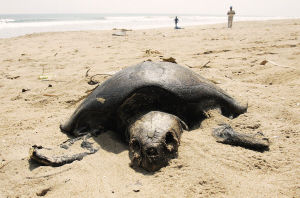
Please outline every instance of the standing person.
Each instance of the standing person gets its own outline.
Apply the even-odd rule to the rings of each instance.
[[[235,11],[233,9],[232,11],[232,6],[230,6],[230,10],[227,12],[228,18],[228,28],[232,28],[233,16],[235,15]]]
[[[179,20],[177,16],[176,16],[174,20],[175,22],[175,29],[178,29],[178,26],[177,25]]]

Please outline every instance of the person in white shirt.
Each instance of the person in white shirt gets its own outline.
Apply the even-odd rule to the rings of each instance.
[[[228,28],[232,28],[233,16],[235,15],[235,11],[233,9],[232,11],[232,6],[230,6],[230,10],[227,12],[228,18]]]

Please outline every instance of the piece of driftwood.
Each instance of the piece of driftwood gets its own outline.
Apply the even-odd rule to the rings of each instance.
[[[120,28],[113,28],[113,30],[118,30],[126,32],[127,31],[132,31],[132,29],[128,29]]]
[[[6,78],[12,80],[17,79],[21,76],[12,76],[6,75]]]
[[[267,138],[261,138],[263,139],[256,138],[252,136],[239,133],[235,132],[230,125],[226,124],[223,124],[213,130],[212,135],[216,138],[217,142],[228,144],[236,146],[239,146],[253,150],[259,151],[261,152],[269,150],[269,142]]]
[[[126,36],[126,31],[121,31],[117,32],[112,34],[114,36]]]
[[[47,188],[46,188],[42,190],[41,191],[36,193],[37,196],[45,196],[50,190],[51,192],[51,189],[53,188],[49,187]]]

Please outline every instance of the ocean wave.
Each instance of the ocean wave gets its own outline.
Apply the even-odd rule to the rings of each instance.
[[[171,17],[167,16],[110,16],[106,17],[107,20],[114,21],[150,21],[157,20],[155,21],[160,20],[170,20]]]
[[[5,19],[0,18],[0,25],[2,23],[6,23],[15,22],[15,19],[7,19],[3,18]]]
[[[47,20],[49,21],[28,22],[20,22],[4,23],[0,24],[0,29],[7,28],[20,28],[41,27],[54,27],[73,26],[77,26],[84,25],[101,23],[102,20],[91,20],[67,21],[51,21]]]
[[[20,15],[22,14],[18,14],[16,15],[0,15],[0,23],[31,23],[46,22],[50,22],[69,21],[81,21],[100,20],[106,20],[106,18],[104,15],[90,14],[41,14],[31,14],[33,15],[28,14]]]

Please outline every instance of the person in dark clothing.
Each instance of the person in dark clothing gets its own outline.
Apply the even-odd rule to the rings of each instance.
[[[175,29],[179,29],[177,25],[179,20],[177,16],[176,16],[174,20],[175,22]]]

